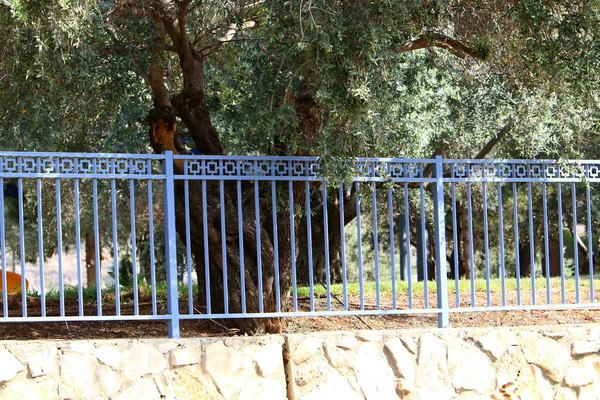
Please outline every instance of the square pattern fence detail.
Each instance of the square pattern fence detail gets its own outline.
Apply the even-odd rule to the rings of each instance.
[[[248,331],[260,330],[260,321],[285,317],[435,313],[439,327],[446,327],[451,312],[599,307],[595,270],[598,263],[600,161],[396,159],[359,158],[322,164],[317,157],[297,157],[147,155],[4,152],[0,154],[0,209],[1,323],[20,322],[126,320],[165,320],[170,337],[178,337],[181,319],[219,319]]]

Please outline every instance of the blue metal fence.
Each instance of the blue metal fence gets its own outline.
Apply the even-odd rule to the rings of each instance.
[[[594,208],[595,190],[600,182],[600,163],[596,161],[565,162],[530,160],[353,159],[324,166],[313,157],[260,157],[156,155],[139,155],[0,152],[0,243],[2,275],[2,322],[133,320],[166,320],[170,337],[178,337],[180,320],[200,319],[436,313],[439,327],[447,326],[452,312],[597,307],[595,270],[600,218]],[[83,237],[92,238],[96,285],[93,301],[85,297]],[[10,253],[24,288],[30,280],[29,292],[10,294],[8,270]],[[112,262],[100,267],[103,250],[111,253]],[[57,268],[47,266],[51,255],[56,254]],[[331,170],[342,171],[345,178],[338,181]]]

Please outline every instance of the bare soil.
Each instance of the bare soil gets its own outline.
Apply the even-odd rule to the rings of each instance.
[[[138,320],[91,322],[10,322],[0,319],[0,339],[9,340],[66,340],[89,339],[134,338],[167,338],[166,322],[161,321],[142,321]],[[287,325],[283,333],[304,333],[320,331],[343,331],[373,329],[377,330],[430,329],[437,328],[437,313],[428,314],[408,314],[396,315],[325,317],[300,317],[286,318]],[[600,323],[600,309],[572,309],[574,310],[530,311],[450,312],[450,323],[452,327],[493,327]],[[199,337],[236,335],[235,331],[227,330],[220,324],[224,321],[202,320],[181,320],[181,336],[186,338]],[[46,300],[46,316],[60,316],[60,306],[58,300]],[[28,299],[27,310],[29,316],[40,316],[40,299]],[[65,299],[64,315],[78,315],[78,307],[77,300]],[[153,314],[151,303],[140,300],[138,312],[141,316]],[[13,301],[9,308],[9,316],[21,316],[21,306]],[[124,302],[121,306],[121,315],[130,315],[135,312],[131,303]],[[310,311],[310,302],[308,298],[298,299],[299,311]],[[376,299],[366,297],[363,303],[364,310],[376,309]],[[316,310],[323,310],[327,303],[326,298],[314,298],[314,306]],[[83,307],[84,315],[96,315],[96,305],[88,304]],[[115,315],[115,306],[107,303],[103,308],[103,315]],[[331,297],[332,310],[342,310],[341,300],[336,297]],[[485,293],[477,293],[476,305],[484,306],[487,300]],[[360,308],[359,298],[350,297],[348,301],[350,309]],[[500,305],[501,299],[499,294],[492,294],[491,301],[493,305]],[[414,299],[413,307],[419,308],[424,306],[424,299]],[[381,309],[391,309],[391,305],[382,299],[380,305]],[[403,299],[399,298],[397,308],[405,311]],[[469,306],[470,298],[461,299],[461,306]],[[429,298],[429,307],[435,307],[435,297]],[[180,310],[187,310],[187,302],[181,301]],[[158,314],[164,314],[164,306],[160,303]],[[573,295],[569,294],[565,301],[571,304]],[[455,299],[452,294],[449,298],[452,306]],[[508,304],[514,303],[509,295]],[[522,304],[527,304],[524,297]]]

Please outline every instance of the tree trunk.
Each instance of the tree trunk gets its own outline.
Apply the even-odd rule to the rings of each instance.
[[[88,233],[85,237],[85,252],[86,280],[88,288],[92,288],[96,287],[98,283],[96,279],[96,269],[101,267],[100,265],[96,265],[96,249],[95,244],[94,235]]]

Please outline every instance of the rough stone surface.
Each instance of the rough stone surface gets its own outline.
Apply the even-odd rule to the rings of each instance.
[[[492,399],[496,400],[517,399],[600,400],[600,353],[594,350],[600,347],[600,324],[574,326],[488,329],[450,329],[427,331],[322,333],[305,336],[299,335],[225,338],[221,340],[210,338],[167,340],[101,340],[86,342],[0,342],[0,374],[5,380],[0,386],[0,399],[134,399],[240,399],[244,400],[285,399],[289,391],[296,400],[337,399],[408,399],[412,400],[449,399]],[[285,341],[289,357],[283,370]]]
[[[98,377],[100,386],[102,390],[106,395],[111,396],[115,395],[120,389],[123,383],[121,376],[110,367],[106,365],[100,365],[98,369]]]
[[[523,332],[520,339],[521,347],[529,363],[537,365],[546,372],[549,378],[556,382],[560,382],[564,376],[566,369],[571,357],[567,348],[560,344],[555,340],[530,332]]]
[[[285,375],[282,357],[282,348],[280,344],[272,343],[273,344],[259,345],[250,345],[243,348],[242,352],[247,355],[252,359],[253,359],[257,366],[259,376],[269,379],[274,379],[282,381],[285,381]]]
[[[16,374],[25,369],[22,363],[6,349],[2,349],[0,352],[0,383],[4,382],[9,381],[14,378]]]
[[[452,385],[447,364],[447,350],[443,341],[439,338],[430,333],[425,333],[420,337],[418,348],[417,377],[427,377],[427,379],[417,379],[415,387],[415,400],[444,399],[449,399],[456,393]]]
[[[201,346],[191,346],[172,350],[169,354],[169,361],[171,366],[179,366],[196,364],[200,362],[201,354]]]
[[[227,400],[236,398],[244,382],[252,375],[254,371],[252,359],[241,352],[226,346],[222,341],[218,341],[206,346],[205,356],[203,362],[203,368],[213,379],[221,395]]]
[[[312,357],[321,349],[323,342],[321,338],[311,336],[306,338],[293,349],[291,357],[292,361],[297,365],[301,364],[308,360]]]
[[[381,348],[370,342],[366,342],[359,349],[356,356],[356,365],[355,370],[358,382],[367,400],[390,399],[390,400],[398,398],[396,394],[394,374]]]
[[[58,349],[54,346],[35,353],[29,355],[28,360],[28,367],[30,375],[34,378],[50,374],[56,372],[56,368],[57,360],[56,360]]]
[[[164,371],[161,375],[165,381],[165,388],[158,384],[157,386],[161,394],[167,398],[182,400],[194,400],[198,399],[215,400],[223,400],[223,396],[219,392],[210,375],[204,373],[199,365],[193,365]]]
[[[41,400],[53,400],[58,398],[58,382],[53,380],[40,382],[30,381],[26,381],[22,381],[10,382],[0,390],[0,397],[3,400],[26,400],[30,399]]]
[[[415,358],[407,349],[399,339],[396,338],[391,340],[386,341],[384,345],[384,353],[387,355],[394,373],[397,378],[403,378],[405,382],[415,382],[416,366],[416,362]]]
[[[471,344],[461,341],[452,341],[448,347],[448,366],[451,376],[452,384],[457,392],[466,391],[475,391],[480,394],[484,394],[491,391],[496,380],[496,374],[490,359],[479,349]]]
[[[168,367],[168,365],[163,354],[154,347],[144,343],[137,342],[133,344],[129,350],[127,350],[122,354],[120,368],[123,373],[125,379],[129,381],[135,380],[145,375],[159,373]]]
[[[60,372],[59,395],[64,398],[91,398],[94,392],[95,370],[91,355],[83,354],[69,353],[71,354],[63,354],[60,358]]]
[[[161,396],[154,382],[153,378],[149,377],[146,377],[139,380],[134,384],[130,387],[125,390],[118,395],[114,397],[114,400],[130,400],[134,399],[153,400],[160,400]]]
[[[95,357],[99,360],[104,364],[109,366],[118,371],[120,369],[121,355],[118,349],[112,346],[103,346],[98,348],[95,352]]]
[[[572,343],[571,349],[571,353],[573,356],[577,356],[591,354],[600,353],[600,342],[588,342],[578,341]]]

